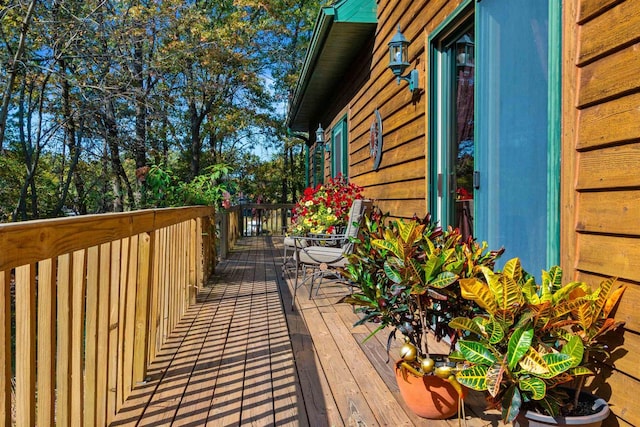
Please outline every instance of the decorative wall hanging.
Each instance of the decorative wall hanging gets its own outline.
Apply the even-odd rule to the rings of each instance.
[[[383,136],[382,119],[380,114],[377,108],[374,113],[374,118],[371,125],[370,130],[370,155],[373,161],[373,169],[374,171],[378,169],[380,164],[383,145]]]

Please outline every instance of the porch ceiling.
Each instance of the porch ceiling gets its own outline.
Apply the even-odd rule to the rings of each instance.
[[[341,0],[331,6],[323,7],[316,22],[301,74],[296,85],[295,92],[288,111],[287,124],[293,131],[308,131],[313,124],[309,122],[317,119],[326,99],[329,95],[337,81],[341,79],[357,54],[374,32],[377,24],[375,0]]]

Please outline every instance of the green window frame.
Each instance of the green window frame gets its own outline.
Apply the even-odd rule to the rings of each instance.
[[[453,132],[452,101],[443,96],[454,87],[452,75],[446,71],[455,62],[450,53],[442,49],[443,44],[470,23],[474,26],[476,63],[474,97],[474,177],[473,218],[474,238],[488,240],[490,247],[506,246],[503,262],[514,256],[523,257],[523,265],[530,273],[538,275],[541,269],[558,263],[560,256],[560,202],[561,90],[561,2],[550,0],[544,5],[516,2],[505,5],[498,0],[468,1],[463,2],[442,24],[431,33],[428,41],[430,110],[429,117],[429,209],[443,225],[454,225],[451,204],[438,198],[451,182],[443,163],[447,157],[445,141],[448,133]],[[508,163],[528,158],[514,144],[524,147],[540,144],[546,145],[538,159],[544,170],[534,173],[525,161],[521,166],[508,168]],[[530,102],[526,92],[532,78],[540,78],[540,70],[528,80],[521,75],[546,62],[546,92],[536,92],[536,104]],[[540,120],[534,124],[537,133],[532,137],[534,128],[518,118],[517,113],[532,117],[528,109],[536,108],[535,113]],[[534,39],[526,33],[533,30],[514,23],[513,18],[537,24]],[[508,64],[510,59],[529,65]],[[518,6],[537,7],[528,12]],[[515,54],[513,43],[522,43]],[[536,43],[537,50],[531,51],[531,43]],[[528,219],[523,223],[517,221],[519,217]],[[520,16],[509,15],[517,12],[522,11]],[[529,51],[521,50],[527,43]],[[536,207],[535,213],[530,212],[532,206]],[[546,18],[543,11],[547,7]]]
[[[339,174],[345,177],[348,177],[348,137],[347,116],[345,115],[333,128],[331,134],[331,176],[335,177]]]

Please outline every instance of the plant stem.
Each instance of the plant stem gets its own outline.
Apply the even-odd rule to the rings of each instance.
[[[428,334],[426,326],[426,320],[424,316],[424,312],[422,306],[422,299],[421,295],[417,295],[417,299],[419,314],[421,325],[421,335],[422,349],[427,356],[429,356],[428,341]]]

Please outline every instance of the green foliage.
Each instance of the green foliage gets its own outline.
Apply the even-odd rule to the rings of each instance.
[[[180,203],[212,203],[219,200],[218,182],[205,177],[211,175],[210,165],[229,164],[244,194],[261,194],[265,200],[284,202],[303,185],[301,142],[287,136],[279,106],[294,86],[321,2],[259,1],[186,2],[174,0],[132,4],[115,2],[106,7],[96,7],[91,2],[71,1],[62,2],[37,2],[24,38],[26,42],[14,84],[8,86],[6,70],[0,66],[0,92],[9,94],[9,110],[2,156],[14,156],[0,179],[0,221],[10,220],[19,203],[26,219],[59,215],[63,212],[92,213]],[[2,12],[0,64],[12,64],[30,2],[15,2]],[[149,202],[137,172],[151,164],[165,165],[173,184],[188,182],[183,194],[156,186]],[[266,163],[253,153],[257,146],[284,147],[278,154],[289,158]],[[28,155],[41,157],[34,164],[34,183],[25,182],[29,165]],[[22,187],[27,188],[25,196],[20,197]],[[76,152],[78,164],[72,166]]]
[[[460,284],[463,297],[476,302],[484,310],[473,318],[461,317],[452,320],[449,324],[467,338],[459,342],[458,359],[466,362],[469,367],[458,372],[457,379],[460,383],[473,389],[488,392],[491,403],[502,408],[502,415],[505,422],[513,421],[521,409],[532,409],[554,416],[570,411],[578,402],[567,400],[566,392],[557,386],[576,380],[580,383],[584,376],[594,373],[587,367],[591,362],[590,355],[604,334],[620,326],[608,317],[624,291],[624,287],[613,290],[614,279],[605,280],[594,290],[580,281],[562,285],[562,270],[556,266],[543,273],[541,286],[523,270],[518,259],[514,258],[506,263],[502,273],[484,269],[481,276],[461,280]]]
[[[496,259],[502,252],[486,252],[486,245],[481,245],[472,240],[463,242],[458,229],[443,230],[431,221],[430,214],[422,219],[388,221],[386,215],[375,209],[372,214],[367,214],[353,253],[349,258],[349,263],[344,270],[345,277],[356,287],[356,291],[341,301],[353,305],[362,316],[358,323],[371,322],[379,325],[378,330],[390,328],[390,338],[400,331],[409,343],[417,348],[418,356],[415,360],[405,360],[405,367],[409,366],[413,372],[422,372],[421,361],[429,357],[426,335],[432,332],[438,340],[449,336],[453,348],[456,341],[454,330],[446,324],[456,316],[472,317],[477,307],[460,297],[459,280],[482,273],[484,268],[492,268]]]
[[[233,182],[223,180],[230,174],[231,170],[228,165],[220,164],[206,168],[205,173],[196,177],[189,182],[183,182],[169,169],[160,165],[155,165],[150,168],[146,176],[146,182],[148,189],[148,202],[151,206],[160,207],[194,205],[208,205],[220,207],[224,192],[235,191],[235,186]]]

